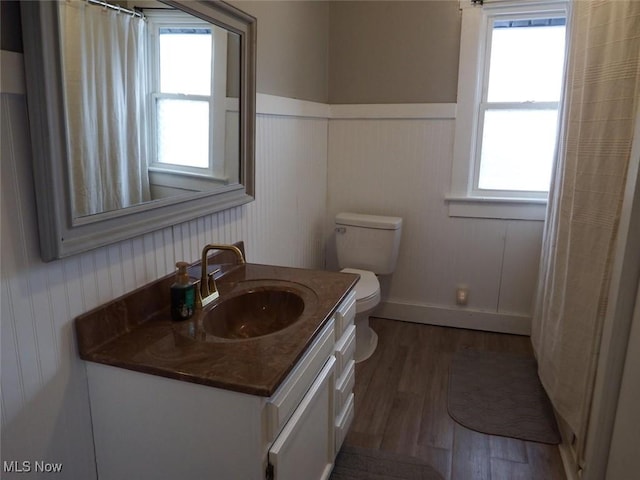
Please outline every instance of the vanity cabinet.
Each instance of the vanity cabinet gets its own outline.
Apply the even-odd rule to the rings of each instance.
[[[129,478],[157,480],[192,479],[196,480],[275,479],[279,480],[324,479],[329,477],[336,456],[353,415],[353,365],[355,298],[352,292],[343,301],[272,395],[265,397],[154,375],[93,362],[87,362],[87,369],[98,477],[102,480],[118,480]]]

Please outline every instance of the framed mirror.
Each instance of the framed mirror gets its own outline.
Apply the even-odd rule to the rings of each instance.
[[[28,104],[33,153],[33,168],[42,260],[49,261],[85,251],[250,202],[254,195],[256,19],[221,1],[167,1],[132,0],[107,3],[97,0],[36,1],[21,2]]]

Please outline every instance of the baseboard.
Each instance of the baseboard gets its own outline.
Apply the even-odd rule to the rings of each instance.
[[[558,413],[554,408],[554,413],[561,436],[562,442],[558,447],[567,480],[579,480],[580,477],[575,448],[575,436],[569,426]]]
[[[531,317],[526,315],[509,314],[442,306],[418,304],[411,304],[389,301],[382,303],[374,313],[376,317],[426,324],[487,331],[530,336],[531,330]]]

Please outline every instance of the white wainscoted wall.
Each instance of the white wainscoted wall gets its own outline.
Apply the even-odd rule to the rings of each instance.
[[[449,217],[445,198],[450,188],[455,122],[455,104],[426,104],[425,105],[333,106],[329,126],[328,239],[327,265],[335,269],[335,254],[330,247],[334,241],[332,219],[340,210],[403,217],[403,229],[397,269],[392,276],[383,280],[383,302],[376,314],[384,317],[424,323],[524,334],[529,334],[533,299],[536,286],[543,222]],[[455,304],[455,290],[461,284],[469,289],[468,306],[460,307]]]
[[[63,462],[63,472],[57,478],[89,480],[96,477],[85,367],[77,354],[72,320],[77,315],[173,271],[176,260],[198,260],[203,245],[210,242],[246,241],[248,261],[301,267],[322,268],[324,263],[324,233],[326,222],[327,119],[261,114],[257,118],[256,201],[244,206],[188,222],[80,255],[49,263],[40,261],[31,164],[30,145],[21,55],[2,50],[3,78],[0,103],[2,130],[1,149],[1,270],[2,460]],[[2,478],[38,478],[32,475],[2,473]]]

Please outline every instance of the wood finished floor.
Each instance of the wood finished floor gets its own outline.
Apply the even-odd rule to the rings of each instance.
[[[462,427],[451,419],[447,412],[448,370],[454,352],[465,349],[532,354],[529,337],[525,337],[417,324],[380,319],[371,319],[371,326],[379,335],[378,348],[372,357],[356,366],[355,403],[355,417],[344,444],[393,452],[421,458],[438,470],[445,480],[566,480],[557,446],[541,444],[479,433]]]

